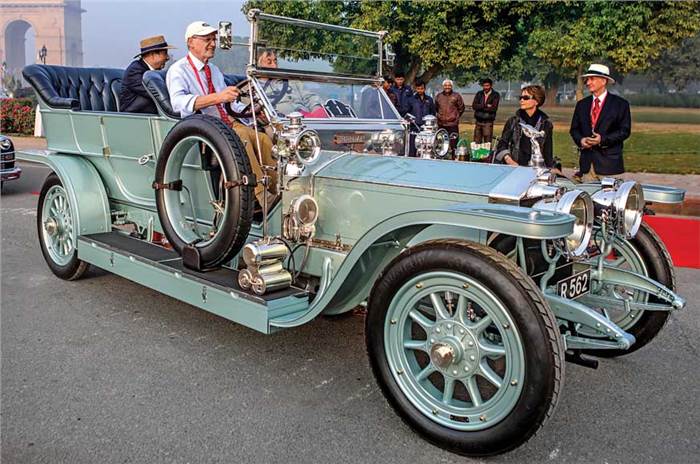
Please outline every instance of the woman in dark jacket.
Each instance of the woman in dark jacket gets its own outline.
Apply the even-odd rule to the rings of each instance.
[[[532,85],[522,88],[520,99],[520,108],[515,115],[508,119],[504,127],[503,132],[496,149],[496,161],[515,166],[527,166],[532,156],[532,147],[530,138],[523,134],[523,130],[520,123],[524,123],[544,132],[544,137],[537,139],[546,167],[550,168],[554,166],[553,153],[553,125],[546,114],[538,108],[545,103],[545,92],[541,86]]]

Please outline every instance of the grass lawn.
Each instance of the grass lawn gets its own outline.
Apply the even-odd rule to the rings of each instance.
[[[625,143],[624,153],[625,167],[628,172],[645,172],[679,174],[700,174],[700,109],[632,107],[633,122],[632,135]],[[568,133],[569,125],[573,111],[573,106],[543,107],[555,124],[554,143],[554,154],[561,158],[564,167],[573,168],[577,167],[577,151]],[[505,120],[516,111],[514,106],[503,106],[499,112],[495,127],[495,134],[500,135]],[[461,133],[471,139],[473,132],[473,124],[464,123],[460,125]],[[472,117],[468,113],[465,118]]]

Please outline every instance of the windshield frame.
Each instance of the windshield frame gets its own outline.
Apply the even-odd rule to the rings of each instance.
[[[320,123],[336,124],[340,122],[344,124],[354,124],[359,123],[364,124],[371,123],[375,124],[392,123],[403,120],[384,90],[380,85],[376,90],[384,103],[380,106],[382,113],[384,108],[390,109],[392,117],[388,117],[383,119],[365,118],[321,118],[305,117],[304,120],[309,122]],[[266,76],[251,76],[250,81],[254,89],[255,94],[259,97],[268,113],[274,120],[279,121],[288,120],[287,116],[281,116],[272,104],[263,88],[264,84],[258,80],[258,77],[273,78]],[[374,80],[364,80],[364,82],[336,82],[345,85],[370,85],[377,82]],[[311,81],[323,83],[332,83],[328,81],[320,79],[295,79],[302,81]]]
[[[260,9],[252,9],[247,13],[247,18],[250,23],[249,56],[249,62],[247,70],[248,77],[308,80],[315,80],[321,82],[332,82],[351,84],[364,84],[379,83],[381,80],[384,55],[383,38],[387,35],[386,31],[376,32],[329,24],[263,13]],[[378,56],[376,74],[365,76],[330,72],[312,71],[303,71],[291,69],[282,69],[262,68],[257,66],[258,54],[258,46],[264,46],[259,41],[258,21],[262,19],[271,22],[300,26],[315,29],[347,33],[376,39]]]

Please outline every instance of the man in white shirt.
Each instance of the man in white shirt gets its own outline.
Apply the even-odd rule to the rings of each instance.
[[[202,21],[196,21],[188,26],[186,32],[187,56],[177,61],[169,68],[166,79],[172,107],[183,117],[199,112],[219,118],[231,126],[244,144],[253,172],[258,180],[264,178],[259,158],[265,166],[275,166],[272,156],[272,142],[265,132],[258,131],[257,141],[255,130],[227,114],[224,105],[230,103],[234,111],[241,111],[244,105],[238,102],[239,90],[233,86],[226,86],[223,75],[217,66],[208,62],[214,56],[216,48],[217,29]],[[259,183],[255,190],[256,197],[261,204],[266,189]],[[274,189],[276,185],[276,177],[273,172],[270,176],[270,186]],[[258,149],[258,140],[260,145],[260,158],[255,156]]]

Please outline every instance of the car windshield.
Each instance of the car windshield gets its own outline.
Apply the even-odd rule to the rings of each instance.
[[[282,18],[276,19],[266,17],[258,20],[255,47],[255,55],[257,59],[257,68],[261,70],[265,68],[291,72],[298,71],[362,77],[379,77],[379,56],[378,51],[380,43],[376,34],[359,31],[335,30],[332,26],[312,25],[301,22],[288,22]],[[274,55],[273,59],[265,59],[265,53]]]
[[[301,112],[306,118],[389,119],[396,120],[399,116],[384,92],[375,85],[346,84],[289,79],[261,78],[257,80],[265,93],[271,105],[281,118],[295,111]]]

